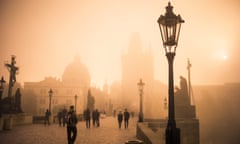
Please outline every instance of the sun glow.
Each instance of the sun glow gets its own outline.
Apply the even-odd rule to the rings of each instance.
[[[228,58],[227,54],[223,54],[222,57],[223,60],[227,60]]]
[[[226,50],[220,50],[217,54],[217,59],[224,61],[226,61],[228,58],[228,52],[227,54]]]
[[[225,61],[227,60],[229,56],[228,55],[229,50],[231,46],[230,47],[230,43],[228,39],[221,37],[219,37],[219,38],[215,40],[213,46],[214,46],[213,53],[215,53],[215,58],[218,60]]]

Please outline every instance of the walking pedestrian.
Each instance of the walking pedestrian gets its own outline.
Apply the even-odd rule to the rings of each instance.
[[[128,109],[125,109],[124,116],[124,124],[125,128],[128,128],[129,121],[130,113],[126,110]]]
[[[95,109],[92,113],[92,122],[93,126],[97,126],[94,124],[96,124],[97,114]]]
[[[77,136],[77,129],[76,125],[78,121],[77,119],[76,112],[74,110],[74,106],[70,106],[70,109],[68,113],[67,114],[67,132],[68,144],[74,144],[75,141]]]
[[[101,126],[100,125],[100,113],[97,108],[95,112],[96,112],[96,121],[95,122],[97,127]]]
[[[62,116],[63,122],[63,126],[64,128],[67,121],[67,110],[64,106],[64,109],[62,111]]]
[[[87,108],[84,113],[84,117],[86,122],[86,128],[90,128],[91,124],[90,123],[90,118],[91,120],[90,116],[90,112],[89,108]]]
[[[57,117],[58,117],[58,121],[60,128],[62,123],[63,118],[62,114],[63,116],[62,111],[59,111]]]
[[[46,126],[46,124],[50,125],[50,121],[49,118],[50,120],[50,115],[51,115],[50,111],[47,109],[45,113],[45,119],[44,123]]]
[[[123,118],[123,115],[121,111],[120,110],[117,116],[118,120],[118,124],[120,130],[121,127]]]
[[[113,114],[115,118],[116,116],[116,110],[113,110]]]

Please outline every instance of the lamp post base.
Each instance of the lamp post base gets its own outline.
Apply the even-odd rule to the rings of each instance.
[[[180,128],[170,128],[172,127],[166,129],[166,144],[180,144]]]
[[[139,113],[139,117],[138,122],[143,122],[143,114],[141,113]]]

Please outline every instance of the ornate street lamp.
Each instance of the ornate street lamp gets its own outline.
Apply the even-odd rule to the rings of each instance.
[[[77,106],[76,108],[77,104],[77,100],[78,96],[76,94],[75,97],[75,111],[77,114]]]
[[[181,17],[180,15],[175,15],[172,10],[173,8],[169,2],[167,8],[166,6],[166,11],[165,15],[160,15],[160,16],[157,22],[158,22],[160,29],[164,50],[165,48],[166,56],[168,61],[169,67],[169,81],[168,96],[169,94],[168,102],[169,106],[168,107],[168,119],[166,131],[166,144],[179,144],[180,142],[180,129],[176,127],[175,115],[174,110],[174,90],[173,69],[173,62],[178,42],[181,25],[184,21]]]
[[[51,115],[51,106],[52,98],[53,90],[51,89],[48,91],[49,95],[49,111]]]
[[[143,80],[141,78],[138,84],[139,88],[140,100],[140,107],[139,118],[138,122],[143,122],[143,105],[142,107],[143,103],[142,100],[143,92],[143,88],[145,84],[141,81]]]
[[[2,75],[0,82],[1,86],[0,84],[0,101],[2,98],[2,96],[4,88],[3,85],[6,81],[5,81],[3,76]]]

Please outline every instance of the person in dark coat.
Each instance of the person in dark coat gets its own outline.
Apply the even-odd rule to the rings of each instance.
[[[63,117],[62,114],[63,116],[62,111],[59,111],[57,116],[58,118],[59,126],[61,126],[63,118],[62,120]]]
[[[90,112],[89,108],[87,108],[84,113],[84,117],[86,122],[86,128],[90,128],[91,124],[90,123],[91,117],[90,116]]]
[[[63,122],[63,126],[64,128],[67,121],[67,110],[64,106],[64,109],[62,111],[62,118]]]
[[[125,128],[128,128],[128,126],[130,114],[127,110],[128,109],[125,109],[124,116],[124,124]]]
[[[78,121],[77,119],[76,112],[74,110],[74,106],[70,106],[70,109],[68,113],[67,114],[67,132],[68,144],[74,144],[75,141],[77,136],[77,129],[76,125]]]
[[[97,127],[101,126],[100,125],[100,111],[99,113],[98,109],[95,110],[96,116],[96,121],[95,122]]]
[[[46,124],[50,125],[50,116],[51,114],[49,110],[47,109],[45,113],[45,119],[44,123],[46,126]]]
[[[120,129],[122,124],[123,116],[122,112],[120,110],[118,114],[118,116],[117,114],[119,128]]]
[[[96,124],[97,114],[95,109],[92,113],[92,122],[93,126],[97,126],[94,124]]]

